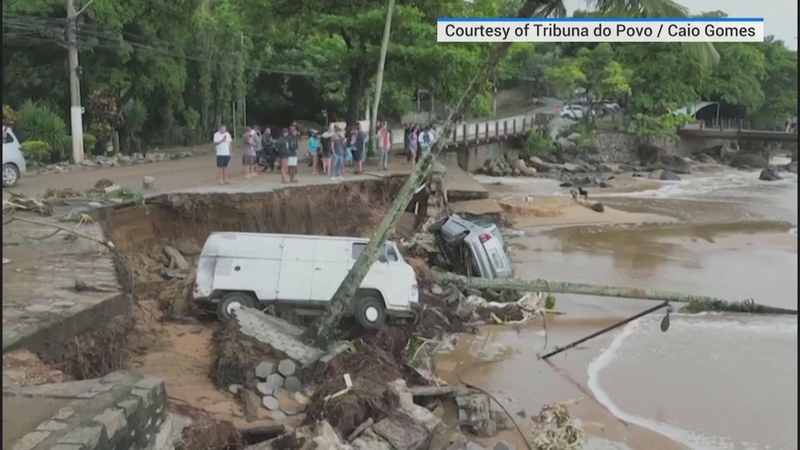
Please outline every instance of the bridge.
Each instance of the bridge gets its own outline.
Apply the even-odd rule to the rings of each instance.
[[[457,124],[447,142],[445,147],[459,146],[467,144],[475,145],[501,141],[512,138],[525,136],[531,129],[539,129],[541,118],[537,120],[537,115],[520,115],[515,117],[500,119],[494,119]],[[393,149],[404,149],[404,135],[403,130],[393,130],[391,137]]]

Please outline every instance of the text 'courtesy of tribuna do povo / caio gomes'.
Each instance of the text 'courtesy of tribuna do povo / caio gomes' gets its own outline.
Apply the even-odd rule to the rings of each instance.
[[[764,42],[764,18],[683,18],[643,19],[599,19],[595,18],[549,19],[477,18],[442,18],[437,21],[437,42]]]

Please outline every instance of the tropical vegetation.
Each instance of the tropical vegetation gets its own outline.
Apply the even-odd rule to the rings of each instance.
[[[372,95],[387,4],[382,0],[360,0],[324,3],[317,0],[95,0],[86,4],[78,22],[82,98],[88,149],[103,148],[115,134],[124,152],[204,142],[219,122],[287,124],[292,119],[351,121],[365,115]],[[490,114],[493,91],[525,86],[538,96],[567,96],[576,90],[619,103],[631,117],[660,117],[670,110],[702,100],[728,102],[739,106],[754,125],[772,129],[797,111],[797,53],[772,38],[763,43],[716,43],[717,60],[711,63],[697,56],[697,47],[678,44],[512,44],[489,80],[481,85],[469,111],[474,115]],[[3,2],[3,80],[4,118],[13,118],[22,138],[46,143],[52,161],[69,155],[69,83],[66,62],[64,4],[63,0],[10,0]],[[440,44],[436,42],[436,17],[495,17],[513,14],[523,3],[519,0],[407,0],[396,6],[381,98],[381,115],[396,119],[416,109],[421,91],[432,94],[438,104],[456,105],[491,48],[491,44]],[[558,2],[545,3],[538,11],[559,12]]]

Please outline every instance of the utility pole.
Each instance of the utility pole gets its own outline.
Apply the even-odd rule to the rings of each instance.
[[[83,159],[84,155],[83,142],[83,126],[82,119],[83,109],[81,104],[79,62],[78,58],[77,39],[76,33],[78,13],[75,7],[74,0],[67,0],[67,38],[71,104],[70,111],[72,140],[73,160],[74,164],[79,164]]]
[[[391,24],[392,16],[395,5],[395,0],[388,0],[388,8],[383,37],[379,62],[376,80],[376,86],[374,95],[372,112],[370,120],[370,133],[369,137],[370,147],[373,153],[377,153],[378,138],[376,140],[377,127],[377,119],[380,99],[381,95],[383,79],[386,58],[391,30]]]

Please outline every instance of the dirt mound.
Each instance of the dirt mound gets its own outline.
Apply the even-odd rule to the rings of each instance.
[[[131,313],[114,318],[110,321],[77,336],[59,346],[52,347],[40,353],[40,357],[44,362],[57,368],[77,380],[98,378],[115,371],[125,369],[132,355],[135,336],[135,320]]]
[[[223,390],[228,389],[231,384],[238,384],[244,386],[255,386],[256,382],[255,375],[255,367],[264,360],[264,355],[259,349],[255,348],[249,340],[241,339],[236,321],[231,320],[220,324],[214,333],[213,344],[214,359],[210,376],[212,381],[217,388]]]
[[[224,421],[215,421],[210,418],[185,428],[183,435],[183,450],[239,450],[243,449],[245,445],[240,432],[236,429],[232,423]]]

